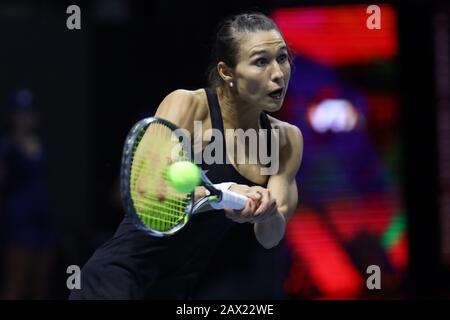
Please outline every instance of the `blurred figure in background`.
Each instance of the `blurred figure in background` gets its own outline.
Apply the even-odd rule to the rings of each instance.
[[[2,249],[2,269],[3,273],[1,278],[0,299],[43,299],[48,298],[49,273],[51,268],[54,245],[54,231],[51,217],[44,170],[45,155],[42,141],[37,129],[38,119],[33,106],[33,94],[27,90],[20,90],[14,94],[7,113],[9,123],[6,134],[0,138],[0,188],[2,195],[0,202],[1,225],[2,229],[0,234],[4,245]]]

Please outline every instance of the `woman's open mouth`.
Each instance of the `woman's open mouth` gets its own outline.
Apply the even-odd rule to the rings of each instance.
[[[279,100],[281,99],[283,92],[283,88],[282,88],[275,90],[270,93],[269,94],[269,95],[272,99]]]

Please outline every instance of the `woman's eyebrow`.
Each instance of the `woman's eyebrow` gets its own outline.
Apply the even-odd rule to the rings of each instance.
[[[254,56],[255,55],[267,53],[267,50],[263,49],[255,49],[257,50],[252,50],[250,54],[250,58]],[[287,46],[285,45],[281,46],[281,47],[276,50],[278,51],[283,50],[287,50]]]
[[[251,52],[250,57],[254,56],[255,55],[262,54],[267,52],[267,50],[261,49],[259,50],[255,50]]]

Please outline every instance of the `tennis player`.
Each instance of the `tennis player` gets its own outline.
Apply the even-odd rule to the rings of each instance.
[[[291,64],[288,48],[276,24],[264,14],[253,13],[236,15],[224,21],[219,25],[213,50],[213,57],[209,75],[209,88],[194,91],[177,90],[169,94],[158,107],[155,116],[166,119],[187,130],[195,137],[194,126],[196,120],[202,124],[203,133],[212,128],[220,131],[223,137],[223,160],[210,164],[201,162],[201,167],[212,182],[230,190],[246,195],[250,199],[244,209],[236,211],[230,209],[206,211],[193,216],[190,222],[176,234],[163,238],[153,237],[136,228],[129,216],[125,216],[114,236],[97,250],[82,269],[81,278],[81,289],[71,290],[70,299],[189,299],[199,278],[206,267],[215,249],[233,223],[253,223],[256,240],[265,248],[269,249],[277,245],[284,236],[287,221],[297,206],[298,195],[295,177],[301,163],[303,144],[301,132],[297,127],[265,114],[281,109],[291,74]],[[233,153],[226,152],[228,145],[234,145],[234,138],[224,134],[229,129],[257,130],[264,129],[278,129],[278,160],[278,170],[270,175],[261,174],[263,167],[261,163],[239,162]],[[270,139],[264,139],[269,151],[274,137],[269,135]],[[205,189],[197,187],[196,196],[204,195]],[[211,141],[195,141],[202,144],[203,150]],[[245,160],[251,156],[246,151]],[[250,150],[248,144],[244,150]]]

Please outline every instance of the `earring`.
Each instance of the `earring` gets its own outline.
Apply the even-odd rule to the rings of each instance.
[[[229,85],[232,89],[234,87],[234,83],[231,81],[230,81]]]

